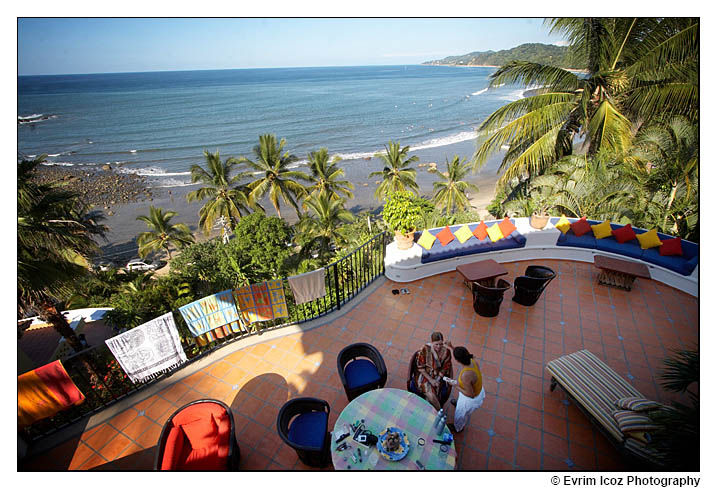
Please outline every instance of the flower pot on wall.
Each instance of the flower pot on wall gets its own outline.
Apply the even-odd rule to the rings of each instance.
[[[530,218],[530,226],[536,229],[543,229],[548,222],[549,216],[547,215],[540,215],[532,214]]]
[[[406,233],[406,234],[395,231],[395,240],[397,244],[397,248],[400,250],[406,250],[410,249],[413,245],[414,239],[414,232]]]

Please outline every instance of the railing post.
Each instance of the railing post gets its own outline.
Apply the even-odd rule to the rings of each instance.
[[[339,291],[338,272],[337,268],[339,263],[335,263],[334,266],[334,272],[335,290],[337,302],[337,310],[340,310],[340,302]]]

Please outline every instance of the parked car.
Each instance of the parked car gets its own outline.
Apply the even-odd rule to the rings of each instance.
[[[131,271],[146,271],[153,270],[157,269],[157,265],[151,262],[140,259],[133,259],[128,262],[126,266],[126,270]]]

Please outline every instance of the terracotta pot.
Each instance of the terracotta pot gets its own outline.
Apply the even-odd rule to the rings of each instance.
[[[543,229],[548,222],[549,216],[545,215],[540,216],[533,213],[530,218],[530,226],[536,229]]]
[[[397,244],[397,248],[400,250],[407,250],[412,247],[414,240],[414,231],[405,234],[395,231],[395,240]]]

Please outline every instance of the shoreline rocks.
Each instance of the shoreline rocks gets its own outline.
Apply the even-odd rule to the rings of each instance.
[[[133,202],[152,200],[151,188],[146,184],[145,178],[134,174],[121,174],[114,171],[108,164],[99,169],[38,165],[32,180],[37,183],[43,184],[58,183],[66,190],[77,193],[88,205],[102,207],[107,210],[112,206]]]

